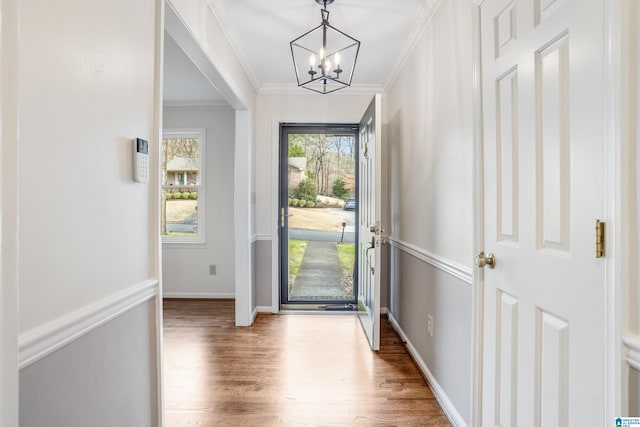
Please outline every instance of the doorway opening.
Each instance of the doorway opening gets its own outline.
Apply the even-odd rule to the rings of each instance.
[[[358,124],[318,125],[282,124],[280,128],[280,201],[279,206],[280,228],[280,304],[283,309],[329,310],[356,310],[358,290],[357,270],[358,254]]]

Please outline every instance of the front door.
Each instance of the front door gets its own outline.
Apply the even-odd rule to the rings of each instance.
[[[357,125],[294,125],[282,124],[281,128],[280,179],[280,194],[281,307],[286,309],[323,310],[352,310],[356,305],[357,282],[355,277],[356,247],[357,140]]]
[[[359,280],[358,295],[358,307],[361,323],[373,350],[379,350],[380,342],[380,246],[382,242],[381,211],[381,96],[376,94],[361,120],[359,127],[359,175],[360,179],[358,208],[359,228],[358,242],[359,248],[358,276]]]
[[[595,256],[595,222],[604,215],[603,119],[603,0],[486,0],[480,3],[484,164],[484,257],[476,258],[476,263],[490,262],[488,252],[495,254],[495,267],[486,266],[479,277],[484,280],[484,303],[482,417],[484,426],[607,426],[604,417],[604,262]]]

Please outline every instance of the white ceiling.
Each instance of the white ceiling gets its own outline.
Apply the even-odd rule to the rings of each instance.
[[[295,89],[295,77],[289,42],[321,23],[320,6],[313,0],[207,0],[217,17],[256,89],[263,90],[270,87]],[[406,54],[413,46],[438,0],[337,0],[328,7],[330,24],[360,41],[361,47],[353,78],[353,86],[385,86]],[[210,101],[212,87],[181,51],[172,39],[167,36],[165,58],[165,100],[184,101],[190,96],[196,101]],[[210,88],[198,87],[201,83]]]

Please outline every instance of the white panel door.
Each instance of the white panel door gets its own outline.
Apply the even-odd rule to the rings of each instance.
[[[484,268],[484,303],[482,412],[483,426],[607,426],[604,418],[604,261],[595,258],[595,220],[603,218],[604,173],[603,160],[603,0],[486,0],[480,3],[481,20],[484,168],[484,252],[495,254],[496,268]]]
[[[375,95],[368,108],[361,120],[359,127],[359,198],[357,202],[359,227],[358,242],[358,303],[359,317],[372,349],[379,350],[380,342],[380,250],[382,229],[380,223],[381,211],[381,95]]]

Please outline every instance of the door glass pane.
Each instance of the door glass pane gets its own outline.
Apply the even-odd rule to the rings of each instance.
[[[354,289],[356,188],[355,169],[356,138],[354,134],[320,134],[288,133],[287,184],[288,198],[286,202],[288,247],[288,282],[286,302],[355,302]]]

